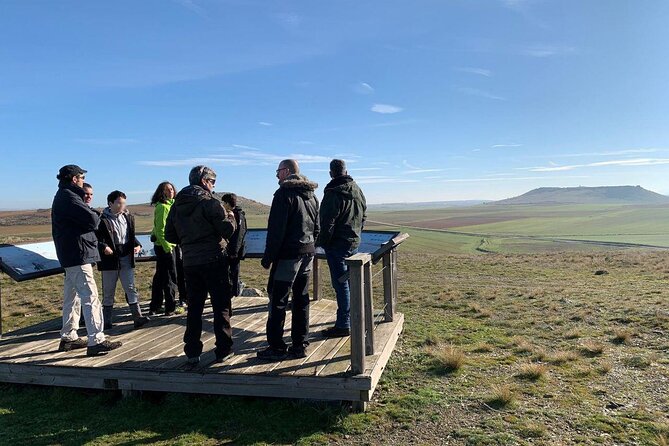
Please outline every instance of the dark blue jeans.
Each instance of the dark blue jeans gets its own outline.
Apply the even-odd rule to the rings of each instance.
[[[356,253],[358,249],[347,250],[332,248],[327,248],[325,252],[330,272],[332,285],[335,291],[337,300],[337,315],[335,325],[338,328],[350,328],[350,293],[349,280],[341,281],[339,279],[348,272],[348,268],[345,262],[345,259]]]

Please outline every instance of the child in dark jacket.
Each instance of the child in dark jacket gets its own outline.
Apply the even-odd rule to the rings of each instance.
[[[113,307],[117,283],[120,279],[130,308],[135,328],[141,328],[149,319],[142,314],[139,304],[139,296],[135,284],[134,268],[135,264],[134,255],[141,249],[141,245],[135,236],[135,223],[134,218],[126,209],[126,195],[120,191],[113,191],[107,196],[108,206],[102,213],[100,224],[96,232],[101,259],[97,266],[102,273],[103,293],[103,311],[104,329],[110,329],[113,325]]]
[[[230,276],[232,284],[232,296],[237,296],[240,294],[241,282],[239,278],[240,272],[240,262],[244,257],[246,253],[245,238],[247,230],[247,223],[244,210],[238,205],[236,193],[227,193],[222,196],[222,201],[225,208],[233,212],[237,224],[237,228],[230,238],[227,248],[227,252],[229,257],[230,272]]]

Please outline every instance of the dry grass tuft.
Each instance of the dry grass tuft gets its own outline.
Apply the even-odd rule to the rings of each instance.
[[[537,363],[525,363],[520,366],[518,371],[515,376],[520,379],[532,381],[536,381],[546,376],[548,369],[546,365]]]
[[[566,340],[567,339],[577,339],[581,337],[582,335],[580,331],[580,330],[574,328],[567,331],[564,336]]]
[[[491,388],[490,394],[486,396],[485,400],[485,404],[494,409],[501,409],[505,408],[510,407],[514,404],[516,400],[516,396],[514,392],[512,387],[508,385],[496,385]]]
[[[655,440],[657,444],[657,446],[669,446],[669,441],[665,435],[663,434],[657,434]]]
[[[555,351],[546,355],[544,360],[552,364],[556,365],[560,365],[578,360],[579,357],[578,354],[572,351]]]
[[[439,373],[444,374],[453,373],[461,369],[465,362],[465,355],[463,351],[451,345],[445,346],[437,346],[429,348],[427,351],[433,361],[434,370]]]
[[[604,351],[604,345],[598,342],[591,340],[587,340],[580,345],[579,349],[582,356],[588,357],[592,357],[601,356]]]
[[[599,364],[598,370],[600,374],[605,375],[603,374],[608,374],[613,368],[613,363],[610,361],[608,361],[604,360],[606,361],[601,361]]]

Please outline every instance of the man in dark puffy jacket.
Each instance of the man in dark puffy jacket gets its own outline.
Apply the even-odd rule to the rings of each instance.
[[[187,368],[193,368],[199,363],[203,345],[201,341],[202,315],[207,295],[210,295],[214,319],[214,331],[216,339],[215,353],[217,362],[223,362],[232,355],[231,302],[231,286],[226,245],[236,227],[233,213],[225,210],[221,202],[212,195],[216,180],[216,172],[205,166],[197,166],[190,170],[189,185],[179,192],[168,215],[165,230],[165,238],[168,242],[180,245],[182,249],[187,292],[189,297],[186,331],[184,335],[184,351],[188,359]]]
[[[245,257],[246,251],[245,239],[247,231],[247,222],[244,210],[238,204],[237,195],[233,193],[226,193],[221,198],[226,210],[232,211],[234,215],[237,228],[231,237],[227,248],[230,264],[230,274],[232,286],[232,296],[239,296],[241,290],[240,271],[241,260]]]
[[[85,204],[83,187],[86,171],[75,165],[66,165],[60,169],[58,174],[59,188],[54,198],[51,215],[52,219],[52,234],[58,259],[65,272],[63,308],[63,323],[59,351],[66,351],[87,347],[87,356],[103,355],[121,346],[121,342],[112,342],[107,340],[103,332],[103,316],[92,266],[99,260],[95,231],[101,221],[98,215]],[[79,320],[82,309],[88,336],[87,341],[78,337]]]
[[[265,269],[270,269],[268,288],[270,299],[267,326],[267,340],[269,347],[256,353],[259,359],[275,361],[281,360],[289,355],[293,358],[305,358],[309,332],[309,282],[315,250],[315,240],[319,233],[318,210],[318,201],[314,192],[318,185],[310,181],[299,173],[299,167],[296,160],[285,160],[280,163],[276,172],[280,187],[274,194],[269,217],[265,251],[261,263]],[[291,332],[292,344],[289,349],[283,339],[286,310],[291,289],[292,291],[292,319]]]
[[[330,175],[332,179],[325,188],[324,195],[319,214],[321,231],[315,245],[322,247],[325,251],[331,276],[332,285],[336,293],[338,307],[335,326],[324,330],[323,334],[327,337],[341,337],[350,335],[350,292],[348,280],[340,280],[349,271],[344,259],[356,253],[360,243],[362,230],[366,219],[366,200],[364,194],[353,179],[348,175],[345,162],[335,158],[330,164]]]

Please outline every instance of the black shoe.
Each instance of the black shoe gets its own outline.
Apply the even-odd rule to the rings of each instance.
[[[135,329],[141,328],[142,327],[151,320],[150,319],[150,318],[146,316],[142,316],[134,320],[133,324]]]
[[[287,351],[288,357],[292,359],[306,358],[307,356],[305,347],[300,347],[290,346]]]
[[[218,363],[222,363],[234,356],[234,353],[230,350],[225,353],[221,354],[216,353],[216,358],[214,362]]]
[[[87,341],[83,338],[79,338],[73,341],[61,340],[58,349],[59,352],[65,352],[70,351],[76,349],[87,348]]]
[[[198,357],[188,358],[184,368],[187,370],[192,370],[196,368],[199,365],[200,361],[200,356],[196,356]]]
[[[287,354],[286,350],[276,349],[272,347],[268,347],[263,350],[257,351],[257,358],[262,360],[271,361],[280,361],[286,358]]]
[[[87,356],[97,356],[106,355],[110,351],[114,350],[122,346],[122,342],[118,341],[110,341],[106,340],[101,343],[94,346],[89,346],[87,349]]]
[[[340,328],[335,326],[326,329],[322,331],[323,336],[327,338],[333,338],[350,336],[350,329],[348,328]]]

